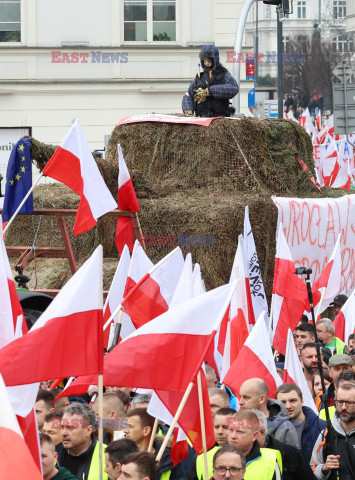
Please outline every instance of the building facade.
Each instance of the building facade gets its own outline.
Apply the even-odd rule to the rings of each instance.
[[[74,119],[78,117],[92,149],[103,149],[105,135],[109,135],[121,117],[147,113],[181,113],[181,100],[197,70],[201,45],[213,43],[220,48],[221,61],[232,73],[233,65],[227,62],[227,52],[233,49],[236,27],[243,0],[103,0],[99,2],[92,0],[0,0],[0,128],[8,127],[19,128],[28,127],[35,138],[46,143],[58,144],[70,127]],[[244,80],[241,84],[241,112],[247,110],[247,94],[252,84]],[[241,69],[245,79],[245,68]]]

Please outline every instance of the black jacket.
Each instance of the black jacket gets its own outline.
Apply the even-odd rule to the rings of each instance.
[[[315,480],[315,477],[305,455],[297,448],[283,443],[269,435],[266,436],[265,448],[268,448],[280,451],[283,464],[283,469],[282,476],[284,480]]]
[[[71,472],[75,476],[81,479],[87,479],[89,471],[92,458],[97,441],[94,437],[91,443],[87,450],[81,454],[77,456],[71,455],[67,449],[63,449],[58,455],[58,465],[62,466]]]
[[[180,463],[174,467],[170,455],[170,448],[166,448],[159,463],[159,468],[158,475],[156,480],[160,480],[161,474],[166,471],[171,470],[171,474],[169,480],[186,480],[185,472]],[[156,454],[157,454],[161,445],[156,439],[153,443],[153,447]]]

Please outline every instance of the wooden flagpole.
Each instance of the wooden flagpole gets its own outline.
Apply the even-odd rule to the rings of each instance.
[[[25,196],[16,210],[12,216],[7,223],[3,231],[3,234],[5,234],[12,223],[21,209],[24,204],[27,200],[28,198],[43,176],[44,176],[42,172],[41,172],[39,176],[35,182]]]
[[[159,462],[162,456],[170,438],[177,423],[183,409],[189,396],[194,385],[194,382],[190,382],[186,390],[171,424],[162,444],[158,453],[156,457],[156,461]]]
[[[99,440],[99,480],[103,480],[103,374],[98,374],[98,399],[99,421],[99,426],[98,424],[99,432],[98,438]]]
[[[200,370],[197,375],[198,397],[199,401],[200,417],[201,428],[202,440],[203,451],[204,463],[205,479],[208,480],[209,478],[208,472],[207,449],[206,432],[204,412],[203,397],[202,389],[201,374],[201,370]]]
[[[152,452],[153,450],[153,445],[155,437],[157,432],[159,420],[160,419],[156,418],[155,419],[153,427],[151,434],[151,436],[148,447],[148,452]]]

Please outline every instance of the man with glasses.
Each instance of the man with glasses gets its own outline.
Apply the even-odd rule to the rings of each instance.
[[[226,479],[239,480],[243,480],[246,468],[246,461],[245,457],[241,451],[237,448],[229,445],[225,445],[225,446],[218,450],[215,454],[213,458],[213,476],[214,480],[222,480]]]
[[[355,383],[349,382],[339,386],[336,395],[335,402],[336,412],[333,418],[332,423],[334,431],[334,451],[329,451],[329,446],[328,435],[323,433],[318,438],[313,451],[313,464],[315,468],[314,472],[317,478],[322,480],[328,478],[332,470],[336,470],[339,480],[355,479]]]

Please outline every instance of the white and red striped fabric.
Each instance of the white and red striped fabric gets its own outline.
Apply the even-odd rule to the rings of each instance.
[[[118,177],[118,206],[120,210],[128,210],[134,213],[139,211],[139,205],[130,175],[122,153],[121,145],[120,147],[119,143],[117,147],[118,153],[119,172]],[[125,245],[127,245],[131,253],[134,241],[134,234],[132,220],[130,216],[119,216],[117,222],[115,242],[120,256]]]
[[[321,112],[319,109],[318,114],[316,118],[316,123],[318,131],[319,132],[320,132],[322,128],[322,123]]]
[[[273,299],[272,303],[273,307],[272,317],[273,323],[273,348],[285,356],[286,348],[287,333],[289,328],[293,331],[299,322],[307,304],[307,292],[306,285],[295,273],[295,266],[280,222],[278,233],[276,248],[276,259],[274,272],[273,295]]]
[[[245,343],[223,380],[223,383],[230,387],[235,394],[239,397],[239,390],[244,381],[253,378],[259,378],[265,381],[268,385],[270,397],[274,397],[277,388],[282,382],[277,372],[267,331],[263,313],[258,319],[255,325],[251,331]]]
[[[91,256],[66,284],[27,334],[15,340],[0,350],[0,370],[7,385],[22,385],[55,378],[61,378],[101,372],[103,360],[102,275],[102,246],[99,246]]]
[[[103,311],[105,329],[104,332],[104,347],[108,348],[110,330],[112,325],[118,322],[119,316],[119,312],[115,315],[110,324],[106,326],[106,323],[111,316],[117,309],[122,301],[127,281],[127,278],[130,265],[130,257],[127,245],[125,245],[122,252],[121,257],[119,262],[107,296]]]
[[[197,454],[203,453],[202,432],[200,417],[200,411],[198,393],[197,380],[195,379],[194,385],[179,418],[179,426],[184,432],[190,441]],[[202,392],[202,400],[204,412],[206,438],[207,446],[207,451],[215,445],[215,439],[211,408],[209,398],[205,373],[202,368],[200,369]],[[185,392],[184,391],[178,392],[160,390],[155,393],[168,410],[171,415],[175,415],[176,412]]]
[[[325,123],[328,129],[328,134],[332,137],[334,137],[334,120],[333,113],[326,121]]]
[[[18,298],[15,283],[12,274],[3,238],[2,225],[1,216],[0,219],[0,303],[1,307],[0,312],[0,348],[6,345],[15,338],[15,333],[18,328],[17,323],[21,325],[21,329],[24,334],[27,330],[27,326],[24,317],[22,308]]]
[[[209,356],[206,359],[211,366],[215,369],[219,376],[228,369],[231,362],[237,353],[241,342],[244,343],[245,331],[245,326],[249,332],[249,307],[252,302],[248,303],[247,290],[248,286],[244,253],[243,235],[239,235],[238,240],[238,244],[230,276],[230,284],[237,281],[237,286],[229,307],[218,330],[215,340],[214,351],[209,352]],[[227,331],[229,336],[237,334],[237,338],[227,338]],[[232,328],[228,328],[228,324],[233,321]],[[227,341],[227,349],[225,354],[225,345]]]
[[[350,334],[355,333],[355,289],[354,289],[346,302],[343,306],[341,310],[336,317],[334,321],[335,331],[335,336],[341,339],[342,341],[347,342]]]
[[[40,469],[36,465],[32,456],[25,442],[19,425],[17,421],[7,394],[4,382],[0,374],[0,403],[1,407],[0,412],[0,479],[22,480],[29,477],[32,480],[43,480]]]
[[[69,131],[44,168],[42,173],[66,185],[81,197],[73,229],[75,236],[89,230],[96,225],[98,218],[113,209],[117,208],[117,204],[111,194],[107,187],[95,161],[80,126],[77,118]]]
[[[292,383],[297,385],[301,390],[303,395],[303,399],[304,405],[310,408],[318,415],[318,411],[316,407],[310,390],[307,383],[299,358],[292,333],[289,328],[287,336],[287,341],[284,370],[283,383]]]
[[[181,249],[178,247],[153,266],[150,271],[141,278],[135,286],[125,297],[122,302],[122,306],[124,310],[130,317],[136,329],[167,311],[173,296],[184,266],[184,261]]]
[[[340,292],[342,263],[341,258],[341,250],[340,245],[341,233],[339,235],[330,258],[322,272],[312,287],[313,297],[313,302],[315,306],[319,303],[324,288],[325,289],[319,313],[321,313],[328,308],[329,305]]]
[[[8,344],[16,338],[20,337],[27,332],[27,326],[19,300],[11,270],[1,229],[1,218],[0,220],[0,303],[1,307],[0,316],[0,348]],[[41,461],[40,450],[38,445],[36,416],[34,411],[34,407],[38,389],[38,384],[8,387],[7,390],[12,407],[17,416],[18,421],[26,442],[34,460],[39,469],[41,468]]]
[[[235,286],[225,285],[192,299],[170,310],[142,326],[127,338],[123,340],[109,353],[104,358],[104,374],[103,378],[105,386],[116,385],[160,390],[177,391],[185,391],[189,382],[194,379],[213,340],[221,318],[227,308]],[[82,393],[87,386],[96,382],[96,376],[91,375],[76,379],[70,387],[71,394]]]

